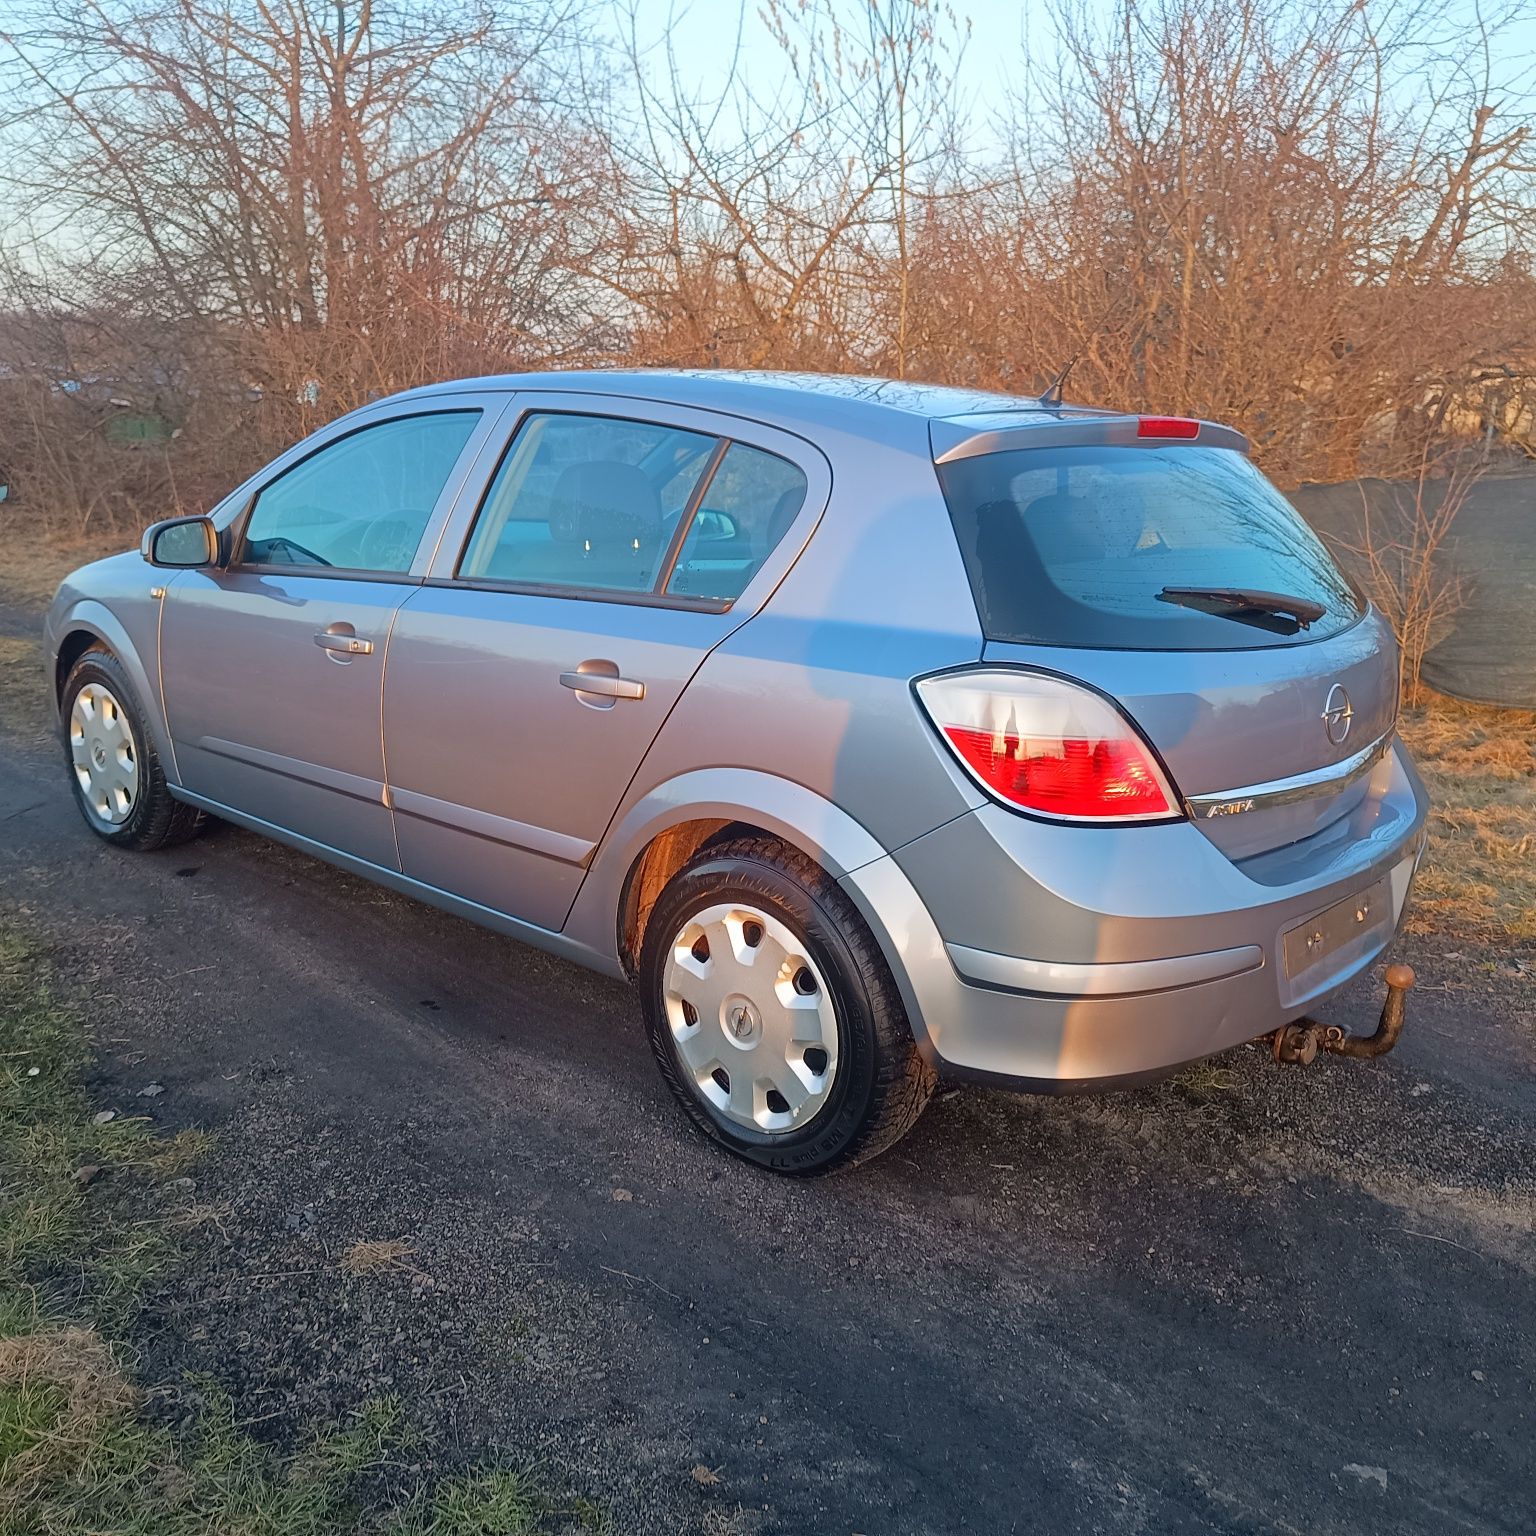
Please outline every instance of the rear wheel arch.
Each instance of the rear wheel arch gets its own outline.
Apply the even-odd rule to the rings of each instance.
[[[748,820],[731,820],[721,817],[704,817],[676,823],[655,834],[632,862],[624,882],[619,904],[617,933],[619,958],[631,981],[637,976],[647,923],[657,901],[671,880],[709,845],[749,838],[777,838],[808,858],[814,857],[780,832],[773,832]]]
[[[656,783],[623,809],[601,844],[566,922],[565,932],[599,954],[616,959],[623,974],[635,976],[647,916],[667,883],[709,842],[746,837],[774,837],[813,862],[835,881],[884,856],[887,850],[847,812],[813,789],[759,769],[718,767],[692,770]]]

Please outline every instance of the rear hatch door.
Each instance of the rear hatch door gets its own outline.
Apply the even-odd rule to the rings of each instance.
[[[985,660],[1040,667],[1087,683],[1119,702],[1159,753],[1201,830],[1235,860],[1297,842],[1357,807],[1394,727],[1398,692],[1396,651],[1388,628],[1344,578],[1322,544],[1223,429],[1197,427],[1194,438],[1138,437],[1136,417],[1057,428],[1034,426],[986,436],[983,451],[940,453],[937,465],[988,639]]]

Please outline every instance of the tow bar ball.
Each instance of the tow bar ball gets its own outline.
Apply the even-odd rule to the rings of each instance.
[[[1291,1023],[1274,1032],[1271,1043],[1276,1063],[1311,1064],[1320,1050],[1356,1059],[1368,1059],[1383,1055],[1395,1046],[1403,1028],[1407,994],[1416,980],[1412,968],[1404,963],[1388,966],[1385,976],[1387,994],[1376,1030],[1369,1036],[1350,1035],[1342,1026],[1325,1024],[1306,1018]]]

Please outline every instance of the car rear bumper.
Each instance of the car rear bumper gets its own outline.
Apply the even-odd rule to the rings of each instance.
[[[1007,1079],[1017,1086],[1057,1092],[1140,1082],[1260,1036],[1302,1015],[1372,963],[1398,928],[1423,844],[1427,802],[1417,775],[1399,748],[1375,772],[1366,801],[1318,838],[1244,865],[1234,864],[1191,824],[1105,830],[1046,826],[990,806],[961,817],[842,881],[884,942],[920,1046],[935,1064],[952,1073]],[[1308,959],[1314,934],[1321,959]]]

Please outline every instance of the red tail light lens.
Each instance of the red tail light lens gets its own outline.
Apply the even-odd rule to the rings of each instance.
[[[1086,688],[1043,674],[1001,669],[981,669],[921,680],[916,687],[925,709],[966,770],[994,797],[1015,808],[1061,820],[1099,822],[1180,818],[1179,799],[1143,738],[1107,701]]]
[[[1138,438],[1157,438],[1190,440],[1198,438],[1201,426],[1199,420],[1182,418],[1144,416],[1137,419],[1137,434]]]

